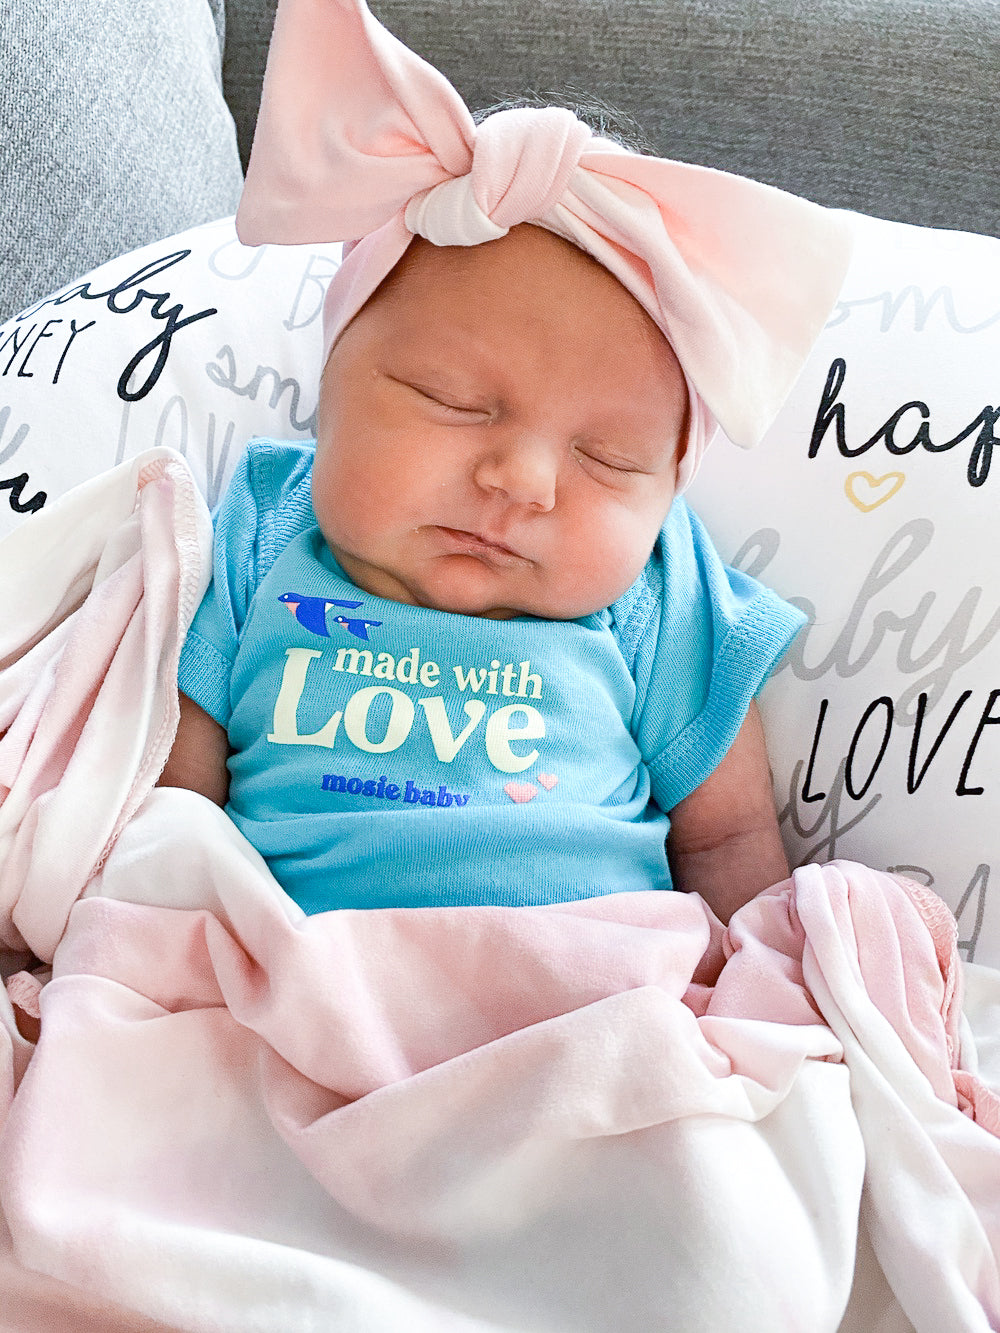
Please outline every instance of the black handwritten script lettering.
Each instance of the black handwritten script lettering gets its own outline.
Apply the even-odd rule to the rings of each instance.
[[[245,383],[241,384],[233,349],[225,344],[216,354],[216,361],[206,364],[206,374],[212,382],[238,396],[256,402],[263,394],[269,408],[275,411],[287,393],[287,415],[289,423],[296,433],[313,435],[316,428],[316,409],[306,416],[300,414],[300,402],[302,395],[302,385],[293,377],[282,377],[275,367],[258,365]]]
[[[43,490],[21,501],[29,484],[29,474],[25,471],[15,475],[7,476],[0,475],[0,493],[6,492],[10,508],[16,513],[36,512],[44,506],[47,496]],[[0,468],[9,463],[23,445],[29,433],[29,426],[23,422],[5,445],[4,441],[11,415],[11,409],[8,404],[0,409]]]
[[[26,472],[13,477],[5,478],[0,478],[0,492],[7,491],[10,508],[16,513],[36,512],[44,506],[47,496],[42,490],[22,502],[21,497],[30,481]]]
[[[1000,776],[1000,684],[995,675],[963,689],[952,684],[957,672],[975,662],[1000,635],[1000,606],[981,608],[983,589],[976,587],[956,591],[954,607],[943,601],[947,594],[926,591],[926,581],[941,581],[934,564],[934,526],[926,518],[907,522],[887,540],[868,568],[859,571],[857,592],[832,625],[806,597],[790,596],[810,620],[775,672],[810,685],[824,684],[809,726],[798,739],[801,749],[791,768],[781,822],[805,847],[802,862],[859,854],[859,826],[886,816],[879,809],[885,796],[897,801],[931,790],[935,799],[953,796],[965,803],[997,794]],[[761,579],[780,555],[783,538],[774,528],[763,528],[749,535],[730,562]],[[880,673],[890,688],[874,689],[854,705],[845,704],[839,685],[865,673]],[[791,696],[791,687],[774,682],[773,689]]]
[[[78,325],[74,319],[50,318],[41,314],[50,307],[61,308],[75,301],[101,302],[110,313],[119,316],[147,316],[160,326],[152,338],[140,346],[121,371],[117,384],[117,394],[125,402],[139,401],[151,391],[165,369],[175,337],[181,330],[218,313],[217,308],[207,308],[186,316],[181,302],[170,303],[170,291],[152,291],[145,285],[188,258],[192,251],[185,248],[151,261],[112,286],[102,289],[87,281],[44,300],[17,317],[15,328],[8,333],[0,333],[0,377],[13,373],[30,379],[35,373],[35,366],[43,366],[45,350],[37,352],[43,340],[52,340],[55,348],[61,349],[52,379],[56,384],[74,340],[97,321]],[[70,329],[61,328],[67,321]],[[6,352],[6,364],[1,360]]]
[[[791,770],[787,801],[779,814],[779,824],[791,831],[805,848],[797,862],[824,862],[846,854],[875,864],[870,849],[898,839],[901,806],[895,801],[890,812],[881,811],[882,830],[859,835],[856,830],[868,821],[886,797],[914,796],[933,768],[942,777],[934,797],[935,816],[940,818],[939,838],[952,859],[956,851],[949,842],[947,805],[939,799],[953,789],[956,797],[981,797],[991,790],[986,782],[972,784],[971,773],[976,762],[985,769],[992,756],[994,773],[1000,770],[995,740],[990,754],[989,728],[1000,722],[1000,687],[977,695],[965,689],[951,703],[946,715],[929,723],[923,695],[908,740],[898,729],[898,712],[888,695],[879,696],[861,709],[854,724],[841,725],[837,740],[827,736],[830,699],[821,700],[808,756],[795,762]],[[971,962],[982,927],[990,867],[981,863],[953,911],[961,926],[964,912],[973,911],[974,919],[961,944]],[[898,865],[886,868],[933,885],[933,876],[918,866]],[[882,790],[868,795],[878,776]],[[954,743],[942,752],[947,738]]]
[[[923,400],[911,400],[896,408],[870,437],[852,445],[848,441],[847,408],[840,396],[847,376],[846,359],[836,357],[831,364],[817,411],[808,450],[808,458],[814,459],[831,429],[842,457],[854,459],[881,443],[890,455],[903,457],[919,447],[932,454],[943,454],[966,442],[977,432],[971,446],[966,473],[969,486],[979,488],[986,482],[990,471],[994,446],[1000,443],[996,430],[1000,408],[989,405],[982,407],[971,422],[950,439],[935,441],[931,434],[931,411]]]
[[[794,834],[804,849],[796,858],[797,864],[822,863],[840,857],[857,857],[876,865],[872,854],[859,851],[856,838],[849,837],[877,811],[883,800],[882,792],[864,799],[861,788],[866,792],[870,783],[864,775],[848,775],[849,760],[845,757],[838,762],[823,790],[811,790],[812,775],[805,761],[799,761],[792,769],[788,801],[779,813],[779,823]],[[938,892],[949,892],[949,904],[959,925],[958,947],[968,962],[974,960],[984,922],[991,870],[988,864],[980,862],[956,902],[949,891],[953,885],[942,885]],[[889,872],[908,876],[930,887],[935,885],[935,876],[924,867],[911,864],[885,865]],[[939,731],[927,757],[928,764],[935,756],[941,736]],[[868,833],[867,847],[880,846],[883,840]],[[946,842],[945,819],[940,834],[951,858],[955,850]],[[848,790],[849,781],[857,783],[859,776],[863,779],[853,797]],[[821,729],[828,701],[824,700],[817,730]],[[944,729],[951,725],[957,710],[953,709]],[[912,777],[914,745],[909,754]],[[872,718],[878,710],[869,709],[865,712]],[[815,761],[815,747],[808,764]],[[989,703],[983,713],[989,715]],[[877,771],[877,763],[870,772]]]
[[[1000,715],[994,715],[994,708],[1000,696],[1000,689],[994,689],[990,693],[980,716],[970,745],[967,752],[956,791],[957,796],[973,796],[984,795],[985,787],[967,785],[973,760],[980,742],[987,726],[1000,723]]]
[[[954,700],[943,722],[938,719],[932,726],[927,720],[927,694],[920,694],[913,727],[902,727],[893,699],[884,694],[869,702],[861,711],[852,728],[848,721],[849,738],[843,757],[845,730],[841,728],[839,742],[827,736],[829,697],[820,702],[807,761],[796,770],[805,774],[798,792],[804,805],[826,801],[830,790],[838,786],[855,803],[863,800],[883,765],[892,740],[903,730],[909,730],[909,737],[893,747],[897,757],[894,781],[899,794],[915,795],[933,765],[940,767],[939,753],[949,735],[960,748],[961,758],[951,779],[956,797],[984,796],[987,787],[971,781],[974,762],[991,753],[1000,759],[1000,750],[991,749],[987,729],[1000,722],[1000,689],[985,690],[978,699],[970,688],[965,690]],[[900,750],[906,753],[905,773]]]
[[[809,777],[802,781],[804,761],[798,761],[792,769],[788,801],[779,813],[779,825],[790,827],[798,839],[807,844],[807,849],[798,859],[800,864],[811,862],[824,862],[849,853],[851,849],[840,846],[843,838],[864,822],[881,803],[881,794],[875,794],[865,804],[844,810],[846,786],[846,760],[842,760],[828,785],[828,790],[807,798],[823,804],[803,809],[799,797],[805,802],[810,783]],[[811,822],[806,819],[806,814],[813,814]]]
[[[7,332],[0,330],[0,363],[6,356],[6,362],[0,369],[0,378],[12,377],[28,379],[35,378],[37,373],[44,377],[51,375],[51,383],[56,385],[68,354],[78,336],[95,325],[94,320],[78,325],[75,320],[47,319],[36,321],[26,328],[17,325]],[[43,340],[52,341],[53,348],[41,347]]]

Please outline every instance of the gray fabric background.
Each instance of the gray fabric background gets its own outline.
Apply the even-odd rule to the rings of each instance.
[[[372,0],[373,8],[396,34],[446,72],[473,107],[505,95],[568,87],[602,95],[637,117],[664,154],[742,172],[823,202],[904,221],[1000,234],[1000,193],[997,189],[1000,100],[995,96],[1000,49],[1000,0]],[[231,109],[244,162],[249,150],[276,0],[0,0],[4,69],[0,95],[0,319],[112,255],[234,210],[241,182]]]
[[[1000,234],[1000,101],[996,94],[1000,53],[1000,0],[371,0],[372,8],[396,35],[445,71],[472,106],[487,105],[501,95],[568,84],[602,94],[635,116],[666,155],[741,172],[826,203],[908,222]],[[226,92],[239,121],[241,150],[247,153],[275,0],[227,0]]]
[[[242,183],[233,122],[221,92],[221,49],[225,33],[223,0],[0,0],[0,23],[4,68],[0,91],[0,320],[116,254],[234,210]]]

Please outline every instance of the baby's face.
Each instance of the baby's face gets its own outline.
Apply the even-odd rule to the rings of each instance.
[[[388,281],[347,327],[332,351],[323,378],[312,500],[322,533],[342,568],[361,589],[392,600],[475,616],[502,618],[525,614],[554,619],[572,619],[608,606],[634,582],[649,555],[674,495],[679,450],[685,437],[687,400],[684,378],[672,351],[645,311],[608,271],[570,244],[535,226],[522,225],[499,240],[463,250],[415,241]]]

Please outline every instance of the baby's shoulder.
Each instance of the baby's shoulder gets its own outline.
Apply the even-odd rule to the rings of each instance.
[[[311,474],[316,442],[282,441],[261,437],[250,440],[229,483],[229,494],[242,501],[252,501],[257,511],[278,510],[291,503],[297,511],[307,504],[311,510]]]
[[[250,441],[243,452],[214,517],[217,539],[230,554],[230,563],[249,571],[253,588],[257,586],[281,552],[303,531],[315,525],[311,491],[311,475],[314,452],[314,442],[280,441],[258,438]]]
[[[666,603],[678,594],[677,584],[687,584],[699,565],[696,557],[697,533],[694,526],[694,517],[683,501],[678,499],[673,504],[645,566],[634,583],[609,607],[611,628],[626,661],[632,669],[641,644],[648,642],[660,620]]]

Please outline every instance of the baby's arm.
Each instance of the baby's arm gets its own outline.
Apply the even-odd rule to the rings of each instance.
[[[758,892],[788,877],[789,866],[779,833],[770,770],[759,712],[752,701],[747,716],[727,755],[711,775],[672,810],[668,851],[675,888],[698,892],[723,922]]]
[[[177,734],[166,765],[157,785],[182,787],[199,793],[223,807],[228,799],[229,777],[227,762],[230,752],[226,730],[204,710],[185,695],[179,693],[180,719]]]

